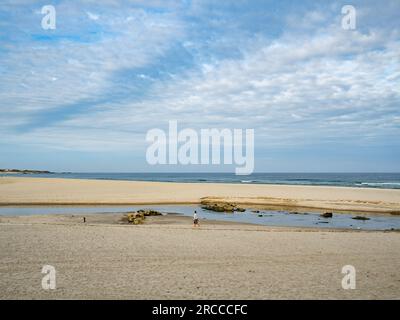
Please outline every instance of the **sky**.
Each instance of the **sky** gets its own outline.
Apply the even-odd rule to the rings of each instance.
[[[248,1],[240,0],[212,1],[110,0],[60,1],[1,0],[0,5],[0,168],[39,169],[57,171],[91,172],[190,171],[232,171],[232,166],[188,166],[176,165],[150,166],[146,161],[146,133],[153,128],[168,129],[168,120],[177,120],[179,129],[230,128],[255,129],[255,172],[400,172],[400,0],[370,1]],[[56,30],[43,30],[41,7],[52,4],[56,10]],[[342,6],[352,4],[356,10],[356,28],[351,30],[342,29]]]

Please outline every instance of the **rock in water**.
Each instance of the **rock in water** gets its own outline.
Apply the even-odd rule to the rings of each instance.
[[[243,212],[246,210],[243,208],[239,207],[232,203],[222,202],[224,203],[214,203],[206,201],[202,201],[201,203],[203,209],[218,212],[232,212],[236,211],[239,212]]]
[[[370,218],[363,216],[354,216],[356,217],[352,217],[352,219],[357,220],[370,220]]]
[[[333,216],[334,215],[330,212],[326,212],[320,215],[320,216],[324,218],[332,218]]]
[[[202,208],[208,210],[218,212],[232,212],[234,211],[234,207],[228,204],[222,204],[214,203],[212,204],[206,204],[202,206]]]
[[[145,216],[156,216],[161,215],[163,214],[159,212],[154,210],[149,209],[145,210],[142,209],[137,211],[138,213],[142,213]]]

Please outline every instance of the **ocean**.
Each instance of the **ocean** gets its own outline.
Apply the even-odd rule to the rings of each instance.
[[[238,176],[233,173],[71,173],[40,174],[15,174],[15,176],[59,178],[80,179],[115,180],[176,182],[197,183],[238,183],[261,184],[302,185],[335,186],[376,188],[395,189],[400,189],[400,173],[256,173],[246,176]],[[10,176],[10,174],[0,174],[0,176]]]

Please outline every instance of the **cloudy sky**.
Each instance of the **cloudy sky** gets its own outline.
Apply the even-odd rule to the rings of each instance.
[[[231,171],[228,167],[149,166],[146,162],[146,132],[153,128],[167,129],[168,120],[177,120],[179,128],[253,128],[255,132],[255,172],[400,171],[400,0],[370,1],[246,1],[242,0],[220,1],[197,0],[173,1],[150,0],[58,1],[1,0],[0,5],[0,167],[43,169],[58,171]],[[41,25],[42,18],[41,7],[50,4],[56,8],[56,30],[44,30]],[[356,8],[356,30],[342,29],[342,5],[351,4]]]

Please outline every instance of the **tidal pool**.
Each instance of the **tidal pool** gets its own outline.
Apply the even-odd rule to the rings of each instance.
[[[261,210],[254,212],[249,209],[244,212],[238,213],[219,213],[210,211],[203,209],[198,205],[113,205],[87,206],[61,205],[59,206],[0,206],[0,216],[32,215],[55,214],[83,214],[122,213],[146,208],[156,210],[166,214],[179,214],[188,216],[192,216],[195,210],[201,219],[217,220],[273,226],[308,227],[348,229],[375,230],[383,230],[400,229],[400,216],[396,216],[377,214],[372,214],[366,215],[370,220],[354,220],[353,217],[360,215],[356,213],[352,214],[338,213],[333,212],[333,218],[323,218],[317,213],[312,212],[294,214],[288,211]]]

